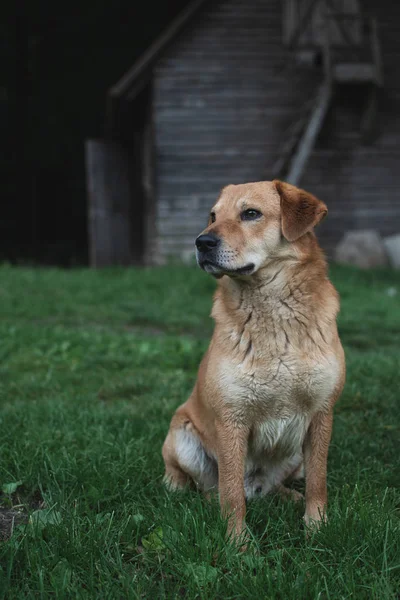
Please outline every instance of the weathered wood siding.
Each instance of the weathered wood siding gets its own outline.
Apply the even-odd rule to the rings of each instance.
[[[293,80],[283,71],[284,59],[282,39],[282,4],[280,0],[223,0],[212,3],[191,30],[184,34],[158,64],[156,71],[154,104],[156,136],[157,224],[158,236],[153,250],[157,259],[170,255],[187,256],[193,251],[195,237],[205,226],[209,210],[223,185],[267,178],[286,128],[290,123],[296,110],[310,91],[307,87],[310,77],[309,71],[299,71]]]
[[[286,131],[307,98],[313,95],[319,74],[310,68],[284,70],[284,47],[282,41],[282,2],[278,0],[222,0],[210,4],[191,30],[184,33],[158,64],[155,75],[154,109],[156,137],[156,191],[157,197],[156,232],[151,246],[153,259],[161,261],[170,256],[185,257],[192,255],[194,237],[205,227],[208,211],[224,184],[272,178],[271,169]],[[396,23],[400,17],[400,8],[387,0],[373,4],[373,11],[379,19],[385,66],[385,87],[380,110],[382,133],[373,146],[362,146],[359,128],[361,113],[366,96],[365,89],[337,88],[335,106],[331,111],[301,185],[324,199],[330,210],[329,217],[320,229],[320,240],[329,251],[347,228],[377,227],[383,235],[400,231],[400,110],[400,45]]]

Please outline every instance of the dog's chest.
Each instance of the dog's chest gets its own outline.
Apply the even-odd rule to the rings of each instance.
[[[337,361],[333,354],[325,357],[321,356],[312,359],[297,352],[288,352],[281,356],[266,356],[260,360],[251,359],[239,361],[225,357],[218,366],[218,374],[221,392],[223,399],[240,418],[262,421],[272,418],[277,419],[285,419],[299,413],[309,415],[325,407],[331,398],[338,380],[339,371]]]
[[[306,306],[294,303],[290,306],[290,301],[271,296],[264,299],[257,304],[256,298],[252,298],[252,304],[242,309],[241,318],[230,318],[227,312],[215,331],[217,343],[212,346],[211,354],[217,358],[210,357],[210,362],[216,365],[214,373],[223,402],[229,406],[238,419],[242,419],[248,424],[273,419],[286,419],[296,414],[309,415],[326,407],[331,399],[340,376],[340,366],[332,346],[334,319],[328,328],[326,321]]]

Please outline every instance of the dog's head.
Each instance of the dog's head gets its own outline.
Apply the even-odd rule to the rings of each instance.
[[[293,243],[312,230],[328,214],[325,204],[312,195],[292,185],[276,180],[272,182],[264,182],[235,185],[230,185],[223,189],[220,196],[210,213],[208,227],[196,238],[197,260],[200,267],[217,278],[225,274],[231,276],[250,276],[273,260],[293,254]]]

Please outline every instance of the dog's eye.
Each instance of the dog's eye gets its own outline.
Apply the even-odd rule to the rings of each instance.
[[[241,213],[241,219],[244,220],[253,220],[257,219],[262,216],[261,212],[255,209],[247,209]]]
[[[214,212],[212,212],[211,211],[210,216],[211,223],[214,223],[216,219],[216,216]]]

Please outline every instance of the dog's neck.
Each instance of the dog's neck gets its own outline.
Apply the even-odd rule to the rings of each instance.
[[[271,331],[283,330],[289,338],[292,331],[304,330],[304,335],[309,335],[310,330],[322,331],[326,325],[335,322],[338,306],[337,296],[327,277],[327,266],[322,251],[315,253],[301,253],[297,258],[291,257],[273,260],[252,276],[232,278],[223,277],[216,294],[212,315],[215,320],[217,328],[222,327],[226,335],[230,327],[240,335],[246,329],[252,337],[258,337]],[[327,294],[327,287],[331,288]]]
[[[299,261],[288,259],[278,259],[263,267],[254,275],[246,277],[224,277],[220,284],[220,297],[224,304],[234,313],[240,312],[261,311],[265,314],[279,302],[284,303],[291,297],[296,296],[298,305],[303,305],[310,296],[314,293],[325,278],[325,274],[322,270],[320,265],[307,261],[307,266]]]

